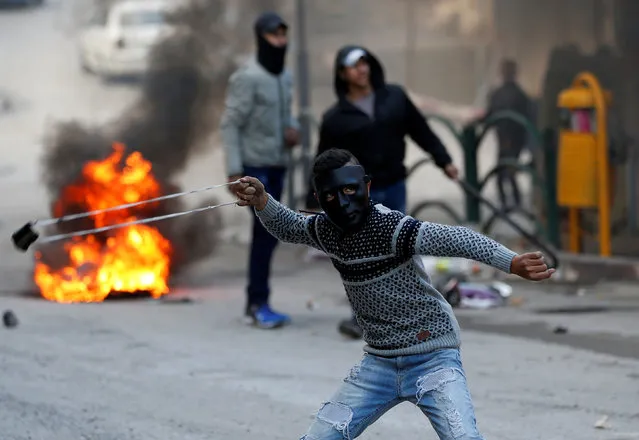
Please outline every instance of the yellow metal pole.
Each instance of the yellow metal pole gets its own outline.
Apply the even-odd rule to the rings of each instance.
[[[569,244],[570,252],[577,254],[581,252],[580,233],[579,209],[574,207],[569,207]]]
[[[607,112],[606,103],[603,91],[597,78],[590,73],[585,72],[578,75],[573,86],[578,86],[579,83],[584,84],[589,87],[592,91],[595,103],[596,117],[597,168],[597,176],[599,226],[600,255],[606,257],[611,256],[611,196],[609,190],[609,167],[607,141]]]

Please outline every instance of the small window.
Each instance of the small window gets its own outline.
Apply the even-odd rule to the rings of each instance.
[[[120,20],[121,25],[125,27],[141,26],[162,24],[166,23],[166,16],[163,11],[155,10],[140,10],[138,11],[122,13]]]

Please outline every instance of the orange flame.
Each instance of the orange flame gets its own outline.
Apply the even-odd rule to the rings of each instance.
[[[113,230],[108,234],[77,237],[63,244],[69,263],[63,268],[55,269],[44,263],[41,252],[36,252],[35,281],[45,299],[63,303],[86,302],[101,302],[112,292],[132,293],[144,291],[156,298],[169,292],[167,282],[169,275],[171,244],[156,228],[146,225],[133,225]],[[88,162],[84,167],[80,181],[65,188],[53,208],[55,217],[63,215],[72,207],[80,207],[85,211],[93,211],[154,198],[161,195],[161,187],[153,175],[151,164],[138,152],[130,153],[121,166],[125,148],[123,144],[115,143],[113,153],[104,160]],[[152,204],[94,215],[89,219],[93,222],[92,229],[136,220],[141,210],[152,208]]]

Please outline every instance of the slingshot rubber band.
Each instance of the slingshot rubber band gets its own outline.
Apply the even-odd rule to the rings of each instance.
[[[38,225],[45,226],[57,224],[68,221],[94,216],[98,214],[126,209],[129,208],[159,201],[167,200],[188,195],[206,191],[231,185],[240,182],[237,180],[232,182],[199,188],[193,190],[170,194],[154,198],[126,204],[119,205],[103,209],[87,212],[62,216],[60,217],[36,220],[31,222],[32,226]],[[189,213],[192,211],[185,211],[185,213]]]
[[[170,194],[137,202],[125,204],[99,210],[75,214],[67,215],[55,218],[41,219],[29,222],[12,234],[12,240],[16,248],[24,252],[26,252],[31,245],[40,238],[39,234],[33,228],[36,224],[43,225],[53,225],[72,220],[89,217],[102,213],[120,210],[132,207],[175,198],[235,184],[241,181],[237,180],[223,184],[209,186],[193,190]],[[202,207],[160,216],[151,217],[128,222],[111,225],[98,228],[75,231],[74,232],[43,237],[40,241],[44,243],[48,243],[65,239],[92,234],[139,224],[143,224],[160,221],[230,205],[237,205],[239,200],[236,201]]]
[[[188,214],[201,212],[225,206],[236,205],[238,201],[233,201],[215,205],[211,205],[204,207],[174,213],[165,215],[152,217],[98,228],[76,231],[76,232],[46,236],[39,240],[42,243],[48,243],[75,237],[83,236],[121,228],[135,225],[155,222],[183,216]]]

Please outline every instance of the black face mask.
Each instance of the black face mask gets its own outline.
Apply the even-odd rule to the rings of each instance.
[[[369,200],[368,183],[370,179],[365,173],[363,167],[358,166],[345,166],[315,177],[314,184],[319,203],[331,222],[339,229],[346,233],[353,233],[361,229],[367,218],[370,209]]]
[[[259,64],[266,70],[272,74],[277,75],[281,74],[284,69],[287,46],[278,47],[271,45],[261,34],[257,34],[257,59]]]
[[[274,12],[265,12],[257,19],[254,25],[254,30],[257,43],[257,60],[259,64],[272,74],[279,75],[284,69],[287,46],[277,47],[272,45],[264,38],[264,34],[268,33],[275,32],[280,28],[288,29],[288,26],[280,15]]]

